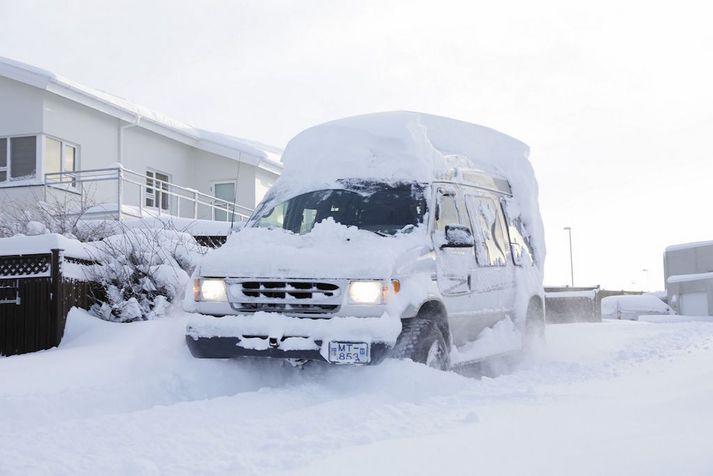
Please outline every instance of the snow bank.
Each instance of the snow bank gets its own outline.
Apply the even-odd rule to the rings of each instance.
[[[0,417],[5,429],[0,434],[0,474],[96,475],[183,474],[263,476],[277,474],[325,474],[339,469],[340,474],[461,474],[536,475],[669,474],[707,475],[713,467],[710,438],[713,421],[709,398],[713,393],[713,325],[693,322],[659,325],[615,321],[553,326],[544,353],[507,376],[474,379],[405,361],[388,361],[373,367],[337,367],[313,366],[298,370],[271,359],[212,360],[192,358],[184,343],[185,316],[123,325],[100,321],[78,310],[70,313],[65,341],[55,350],[0,359]]]
[[[93,219],[80,220],[76,225],[80,230],[90,234],[104,236],[120,234],[127,229],[144,229],[171,230],[196,236],[227,236],[231,231],[231,222],[175,217],[170,215],[154,216],[147,215],[142,218],[131,218],[120,221],[112,219],[107,220]]]
[[[713,316],[700,316],[678,315],[669,314],[667,315],[639,315],[638,320],[642,322],[657,323],[675,323],[698,322],[702,322],[713,323]]]
[[[486,358],[505,353],[519,351],[522,347],[522,335],[511,319],[507,318],[497,322],[494,326],[484,329],[479,335],[477,339],[461,348],[454,348],[451,354],[451,363],[455,365],[466,362],[473,362],[482,360]]]
[[[45,235],[30,236],[18,235],[6,238],[0,238],[0,255],[16,255],[39,254],[49,253],[53,249],[60,249],[64,250],[66,256],[83,259],[91,259],[89,248],[84,244],[76,240],[57,234],[43,234]]]

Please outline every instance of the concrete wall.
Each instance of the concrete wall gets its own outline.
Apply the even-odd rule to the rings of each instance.
[[[669,303],[674,310],[679,314],[702,315],[713,315],[713,277],[703,277],[700,279],[690,280],[682,282],[667,283],[666,287]]]
[[[713,315],[713,277],[707,276],[690,276],[683,279],[669,279],[670,277],[690,275],[700,275],[713,272],[713,242],[697,244],[683,245],[666,251],[664,255],[664,271],[667,295],[670,305],[680,314]]]
[[[664,269],[665,279],[673,275],[692,274],[709,272],[713,272],[713,243],[703,243],[699,246],[692,245],[667,251],[664,253]]]

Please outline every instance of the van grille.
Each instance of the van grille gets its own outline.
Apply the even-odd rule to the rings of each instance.
[[[341,306],[342,294],[340,283],[333,281],[289,280],[271,280],[237,279],[228,278],[226,281],[230,303],[232,308],[239,312],[255,312],[259,311],[278,312],[296,316],[316,317],[330,315],[336,313]]]

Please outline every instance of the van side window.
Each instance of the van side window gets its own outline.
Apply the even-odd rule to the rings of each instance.
[[[491,198],[468,195],[466,199],[468,211],[474,228],[474,234],[476,245],[476,261],[482,266],[505,266],[509,255],[509,244],[503,216],[501,211]]]
[[[516,265],[521,266],[528,266],[534,264],[534,260],[529,239],[525,236],[529,236],[520,218],[512,219],[513,214],[510,209],[511,202],[504,199],[503,204],[508,226],[509,237],[512,251],[513,260]]]
[[[436,221],[436,230],[445,230],[445,226],[451,224],[459,224],[460,222],[456,205],[456,199],[455,194],[439,191]]]

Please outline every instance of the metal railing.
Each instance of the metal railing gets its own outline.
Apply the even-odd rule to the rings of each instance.
[[[49,190],[56,190],[76,196],[83,209],[93,197],[88,196],[91,185],[98,186],[104,182],[116,182],[115,198],[117,219],[121,220],[125,216],[138,217],[163,215],[196,219],[203,218],[216,221],[239,222],[247,220],[252,212],[252,209],[221,199],[187,187],[183,187],[170,182],[151,177],[123,167],[109,168],[47,173],[44,181],[45,199]],[[100,201],[108,194],[102,189]],[[94,213],[107,214],[106,210]]]

